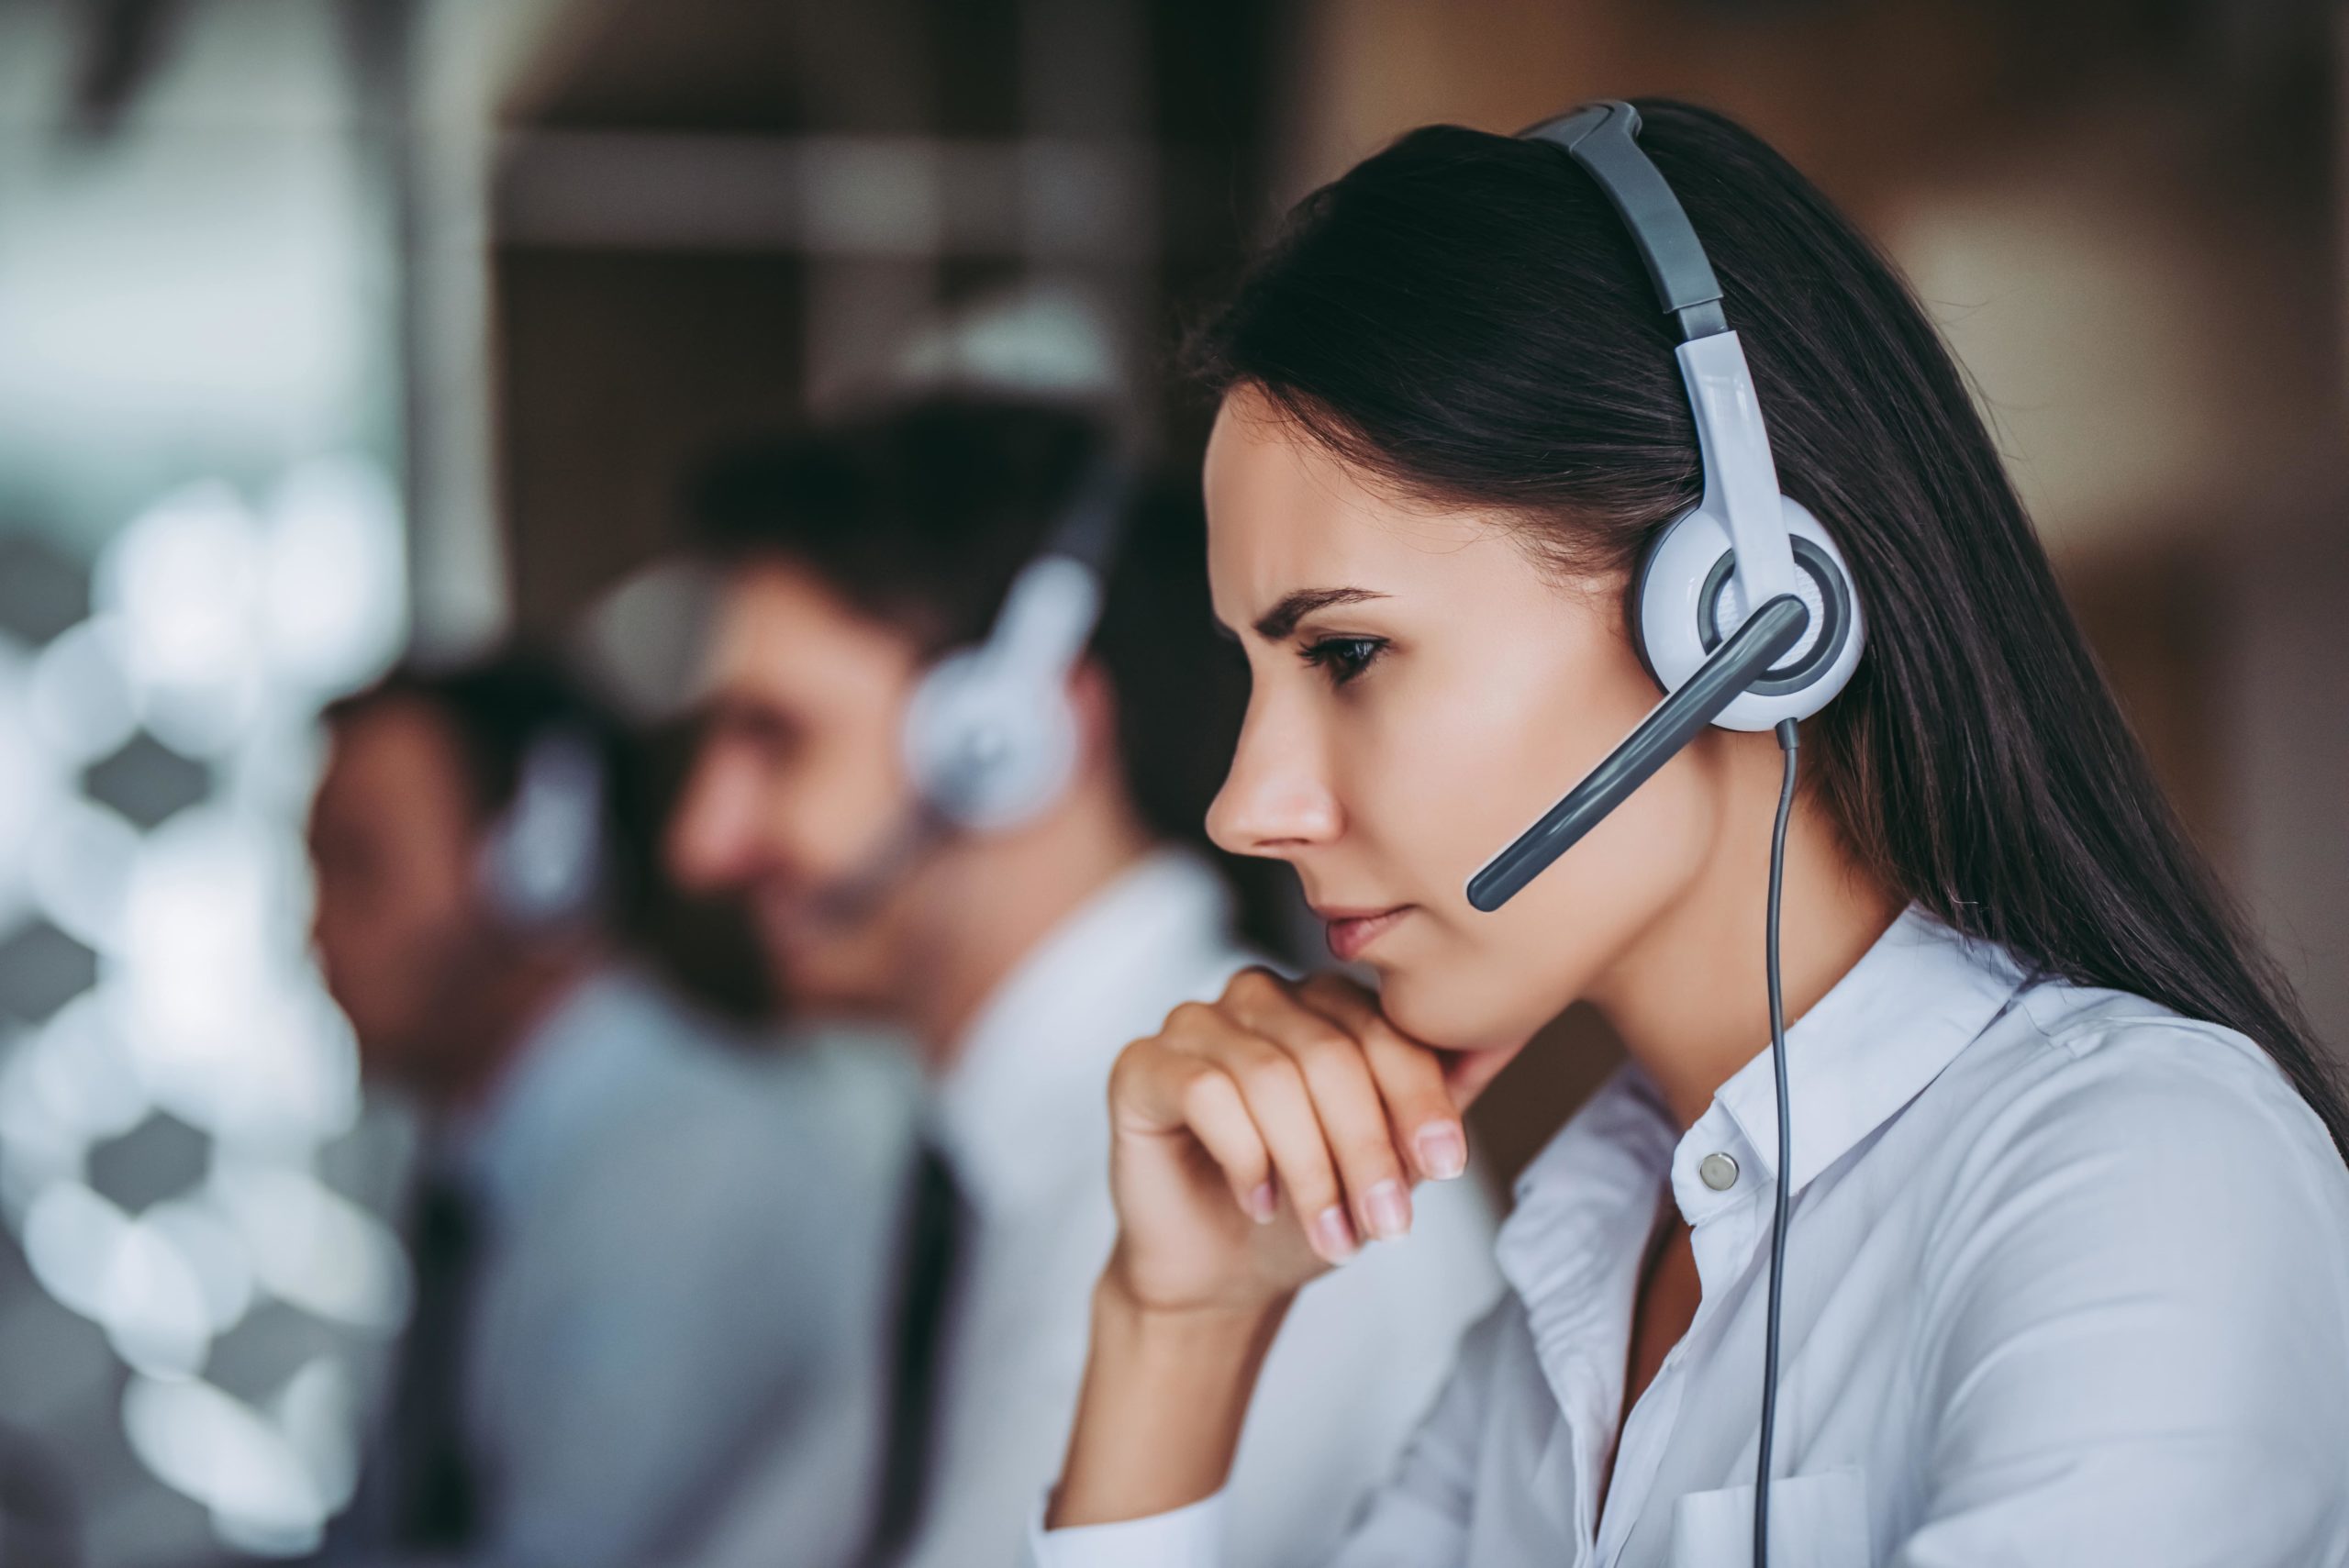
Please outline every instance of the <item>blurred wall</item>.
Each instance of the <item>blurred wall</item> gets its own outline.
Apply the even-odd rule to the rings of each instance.
[[[1229,264],[1263,183],[1259,162],[1275,7],[1233,0],[869,0],[851,7],[790,1],[749,8],[719,0],[594,0],[574,7],[561,57],[523,76],[504,106],[494,201],[500,477],[518,613],[525,625],[552,626],[631,568],[680,541],[677,491],[686,469],[718,444],[871,393],[914,335],[946,312],[1018,285],[1056,287],[1108,326],[1110,350],[1148,424],[1166,416],[1156,373],[1201,274]],[[1165,439],[1197,443],[1197,417],[1175,412]]]

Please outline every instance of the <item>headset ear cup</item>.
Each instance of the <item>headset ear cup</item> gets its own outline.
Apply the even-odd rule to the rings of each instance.
[[[1627,587],[1625,617],[1633,650],[1644,671],[1662,689],[1670,689],[1658,672],[1651,652],[1646,611],[1650,577],[1663,551],[1664,541],[1687,515],[1685,511],[1657,530],[1642,551]]]
[[[603,897],[608,850],[605,838],[606,781],[603,762],[591,737],[562,728],[540,737],[525,749],[513,798],[485,830],[473,862],[477,885],[498,920],[510,927],[532,930],[567,926],[588,918]]]
[[[1008,666],[986,657],[984,647],[951,656],[933,666],[918,687],[906,716],[902,746],[914,787],[930,809],[961,827],[982,831],[1014,828],[1041,814],[1057,799],[1074,773],[1078,729],[1064,680],[1052,672]]]
[[[1752,731],[1768,730],[1783,719],[1805,719],[1825,706],[1848,683],[1866,642],[1864,610],[1847,563],[1826,529],[1800,503],[1780,496],[1785,522],[1820,631],[1800,646],[1791,678],[1760,681],[1726,708],[1716,722],[1725,728]],[[1723,631],[1715,616],[1732,561],[1729,531],[1720,520],[1699,507],[1688,510],[1657,533],[1635,574],[1634,639],[1643,662],[1664,691],[1675,690],[1700,667]]]

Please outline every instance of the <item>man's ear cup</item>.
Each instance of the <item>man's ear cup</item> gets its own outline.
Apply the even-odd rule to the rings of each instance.
[[[1078,728],[1064,677],[985,656],[984,646],[951,656],[932,667],[918,687],[906,717],[905,753],[918,790],[934,807],[963,827],[982,831],[1013,828],[1037,816],[1059,797],[1075,770]]]

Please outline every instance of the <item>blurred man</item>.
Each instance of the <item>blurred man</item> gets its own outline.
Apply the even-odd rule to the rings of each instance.
[[[1012,1561],[1064,1445],[1085,1355],[1089,1300],[1115,1229],[1107,1190],[1106,1080],[1117,1053],[1183,1000],[1213,997],[1250,956],[1198,826],[1230,752],[1245,687],[1236,651],[1212,638],[1198,506],[1187,484],[1120,506],[1125,528],[1089,655],[1044,695],[1074,708],[1066,773],[1014,827],[955,829],[911,785],[904,744],[908,703],[932,661],[986,637],[1016,577],[1049,539],[1063,543],[1103,494],[1103,434],[1082,416],[1041,405],[942,395],[731,460],[707,476],[696,503],[729,580],[713,663],[709,729],[671,836],[674,862],[686,879],[748,888],[786,990],[803,1007],[896,1024],[920,1043],[932,1081],[925,1160],[910,1203],[890,1360],[888,1463],[865,1562],[934,1567]],[[1340,1534],[1353,1499],[1384,1471],[1448,1364],[1453,1340],[1497,1289],[1483,1199],[1464,1182],[1424,1192],[1409,1242],[1373,1251],[1305,1295],[1273,1356],[1234,1473],[1238,1564],[1313,1562]],[[1031,633],[1055,614],[1042,595],[1022,600]]]
[[[330,752],[309,826],[317,884],[315,944],[329,988],[351,1021],[368,1079],[414,1100],[424,1124],[409,1229],[416,1274],[415,1309],[354,1504],[328,1532],[328,1562],[607,1566],[779,1560],[762,1508],[781,1508],[822,1560],[851,1549],[863,1521],[829,1499],[866,1491],[878,1435],[855,1392],[873,1374],[841,1353],[885,1306],[888,1261],[858,1233],[886,1223],[896,1174],[886,1105],[829,1062],[760,1062],[727,1047],[611,951],[617,804],[629,779],[616,728],[551,666],[512,656],[449,673],[400,673],[328,710]]]

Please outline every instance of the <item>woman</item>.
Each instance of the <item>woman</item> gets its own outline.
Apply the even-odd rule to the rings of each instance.
[[[1071,1452],[1036,1550],[1048,1565],[1213,1563],[1221,1476],[1286,1304],[1318,1272],[1409,1227],[1409,1185],[1460,1172],[1463,1107],[1542,1023],[1579,998],[1609,1018],[1631,1060],[1526,1173],[1498,1255],[1513,1291],[1465,1342],[1452,1383],[1339,1561],[1354,1565],[1750,1562],[1776,1145],[1764,930],[1783,757],[1769,734],[1709,729],[1504,908],[1476,913],[1462,882],[1640,720],[1657,695],[1626,627],[1631,573],[1652,535],[1698,498],[1698,449],[1667,325],[1624,226],[1589,175],[1556,146],[1440,128],[1416,132],[1307,201],[1204,337],[1203,364],[1221,400],[1206,473],[1215,604],[1252,666],[1252,708],[1209,828],[1226,849],[1292,862],[1338,955],[1369,964],[1380,989],[1251,974],[1127,1050],[1111,1089],[1119,1242],[1097,1292],[1092,1357]],[[2080,639],[1955,367],[1894,272],[1796,172],[1749,135],[1705,111],[1651,102],[1640,143],[1687,209],[1749,357],[1781,484],[1839,543],[1871,630],[1850,685],[1802,728],[1807,773],[1785,833],[1783,974],[1793,1142],[1769,1545],[1778,1563],[2333,1563],[2349,1560],[2349,1114],[2285,986],[2255,951],[2168,813]]]

